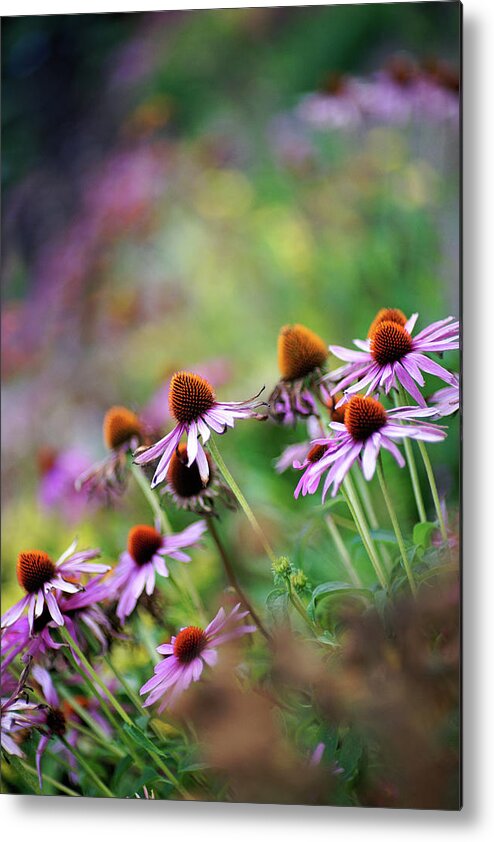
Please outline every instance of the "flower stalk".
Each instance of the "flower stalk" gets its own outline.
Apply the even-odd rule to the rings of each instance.
[[[266,640],[270,641],[271,637],[265,627],[239,583],[232,563],[224,545],[220,538],[217,528],[212,516],[208,516],[206,519],[209,531],[214,542],[217,548],[225,570],[226,576],[231,586],[236,592],[241,602],[248,611]]]
[[[407,554],[401,530],[398,519],[387,488],[382,467],[381,459],[379,457],[377,465],[377,473],[379,481],[397,540],[403,564],[410,586],[412,592],[415,597],[417,589],[412,570]]]
[[[343,493],[364,545],[372,564],[377,577],[381,586],[386,590],[388,586],[386,577],[377,554],[376,548],[369,530],[362,508],[351,479],[348,474],[343,481],[342,485]]]
[[[209,441],[209,447],[220,470],[226,482],[229,486],[251,526],[254,532],[261,542],[268,557],[272,563],[276,563],[276,557],[258,521],[246,499],[226,465],[220,453],[216,443],[212,436]]]
[[[411,440],[405,437],[403,441],[406,459],[410,475],[414,495],[420,522],[427,522],[427,517],[421,489]],[[402,406],[406,405],[406,396],[403,388],[400,383],[398,394],[394,391],[394,400],[395,406]]]
[[[440,500],[434,475],[430,459],[424,442],[419,440],[418,444],[429,483],[441,534],[443,541],[446,543],[448,539],[447,531],[440,503]]]
[[[336,547],[346,571],[348,574],[353,584],[357,587],[362,587],[362,582],[352,562],[352,560],[341,536],[337,526],[331,514],[327,514],[325,518],[326,525]]]

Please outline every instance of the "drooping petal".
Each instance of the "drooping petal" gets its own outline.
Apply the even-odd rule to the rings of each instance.
[[[48,610],[55,623],[60,626],[64,626],[64,619],[61,613],[56,599],[53,593],[51,591],[45,594],[45,598]]]
[[[363,450],[362,463],[362,467],[364,476],[367,481],[371,480],[375,472],[377,459],[380,449],[381,437],[379,433],[374,433],[366,442]]]
[[[2,616],[1,623],[1,627],[5,628],[13,625],[23,612],[30,599],[31,595],[27,594],[17,603],[5,612]]]

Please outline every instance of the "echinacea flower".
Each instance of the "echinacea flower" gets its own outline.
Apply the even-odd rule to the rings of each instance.
[[[446,417],[453,414],[458,411],[460,404],[460,384],[457,378],[455,384],[443,388],[436,391],[428,400],[429,405],[435,407],[437,417]]]
[[[425,354],[432,352],[438,353],[459,348],[459,324],[450,317],[433,323],[412,338],[412,332],[418,317],[417,313],[413,315],[403,324],[399,317],[400,311],[393,310],[394,317],[383,318],[374,320],[367,340],[353,340],[359,351],[352,350],[339,346],[330,346],[331,353],[349,363],[326,377],[339,381],[332,392],[344,391],[343,402],[347,396],[367,388],[367,396],[382,388],[386,394],[400,384],[424,408],[426,403],[418,387],[424,385],[423,372],[434,375],[453,386],[456,382],[455,376]]]
[[[0,705],[0,719],[1,747],[4,752],[24,759],[25,755],[14,736],[17,733],[31,727],[33,716],[38,709],[38,705],[28,702],[25,687],[26,680],[30,667],[25,667],[19,678],[15,678],[6,668],[6,664],[2,661],[1,670],[1,687],[3,696]]]
[[[192,681],[199,681],[205,664],[214,668],[218,658],[217,647],[224,643],[256,631],[256,626],[242,622],[249,612],[240,610],[240,602],[227,615],[222,607],[205,630],[194,626],[182,628],[177,635],[172,637],[171,642],[157,647],[157,653],[169,656],[154,667],[154,675],[140,690],[141,695],[149,694],[143,706],[147,707],[160,700],[159,712],[174,704],[179,695],[189,687]]]
[[[295,498],[316,492],[323,474],[328,470],[323,489],[323,503],[328,491],[332,486],[332,496],[336,495],[342,482],[355,461],[360,458],[365,479],[370,480],[375,473],[377,459],[382,448],[390,452],[400,467],[404,467],[405,461],[395,443],[397,439],[409,438],[438,443],[447,435],[440,427],[416,419],[435,416],[435,409],[408,406],[386,410],[380,402],[371,397],[352,396],[346,406],[344,423],[331,422],[329,426],[335,432],[332,437],[322,437],[312,441],[312,448],[302,464],[297,463],[293,466],[304,471],[294,493]]]
[[[255,411],[262,403],[254,403],[258,395],[246,401],[240,402],[217,402],[212,386],[202,376],[186,371],[179,371],[172,376],[169,392],[169,410],[178,423],[174,429],[155,444],[135,456],[135,462],[140,465],[160,459],[151,484],[152,489],[166,478],[173,454],[177,449],[183,435],[187,435],[187,444],[188,466],[196,460],[202,481],[205,485],[209,476],[209,463],[199,439],[205,444],[209,439],[211,430],[219,434],[225,433],[228,427],[234,428],[235,419],[258,417]]]
[[[106,458],[82,473],[75,482],[75,488],[90,497],[94,495],[106,497],[110,501],[122,494],[125,489],[128,471],[128,462],[127,455],[135,450],[138,445],[142,443],[144,437],[143,426],[137,415],[132,411],[123,406],[113,406],[106,412],[103,422],[103,437],[105,445],[110,452]]]
[[[139,598],[144,590],[149,597],[154,592],[156,574],[165,577],[170,575],[165,561],[166,557],[182,562],[190,562],[190,556],[183,552],[184,547],[189,547],[197,543],[207,527],[205,521],[198,521],[180,532],[172,535],[164,535],[159,531],[158,524],[154,527],[147,525],[136,525],[129,531],[127,549],[122,553],[118,564],[110,581],[114,596],[118,597],[117,615],[122,623],[133,611]]]
[[[90,561],[100,555],[100,549],[87,550],[76,552],[77,538],[55,563],[46,552],[39,550],[32,550],[19,553],[17,563],[17,579],[27,594],[3,615],[1,622],[2,628],[13,625],[27,607],[30,631],[33,631],[34,619],[40,617],[45,606],[56,624],[60,626],[64,625],[64,620],[54,593],[58,590],[67,593],[75,593],[83,589],[83,585],[73,580],[84,574],[92,574],[108,572],[110,566]]]
[[[27,702],[25,698],[13,696],[9,698],[1,700],[0,709],[0,718],[1,724],[0,728],[1,746],[2,750],[9,754],[24,758],[25,754],[20,747],[14,736],[18,732],[31,727],[33,723],[32,716],[39,708],[36,704]]]
[[[170,463],[166,483],[163,488],[164,492],[170,495],[179,508],[198,513],[210,513],[214,511],[216,501],[221,500],[228,508],[235,508],[235,499],[230,489],[221,479],[209,454],[205,453],[209,468],[208,478],[205,484],[201,478],[197,462],[188,465],[187,448],[182,442],[173,454]]]
[[[324,341],[313,331],[301,324],[283,326],[278,337],[278,363],[281,379],[274,389],[268,401],[270,417],[279,423],[294,424],[300,417],[305,419],[312,415],[318,416],[317,404],[314,392],[322,376],[324,366],[328,356],[328,350]]]
[[[92,465],[89,458],[83,451],[76,448],[58,451],[45,447],[38,452],[38,464],[40,475],[38,498],[40,506],[46,510],[54,510],[60,513],[67,522],[73,524],[81,520],[83,516],[94,510],[102,500],[93,495],[90,500],[88,495],[76,490],[75,485],[77,478]]]

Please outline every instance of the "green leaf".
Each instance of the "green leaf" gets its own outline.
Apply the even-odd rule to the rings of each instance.
[[[336,595],[363,596],[371,600],[373,596],[372,591],[364,587],[360,588],[348,583],[340,582],[326,582],[316,587],[313,592],[311,600],[307,608],[307,612],[313,621],[315,618],[315,611],[317,603],[320,599]]]
[[[432,533],[437,529],[437,524],[429,522],[421,522],[416,524],[413,529],[413,543],[425,550],[429,548],[431,544]]]
[[[266,599],[266,608],[274,615],[286,615],[288,608],[288,594],[286,588],[274,588],[268,595]]]
[[[157,746],[142,732],[133,726],[126,724],[123,725],[124,730],[136,744],[148,752],[152,752],[155,754],[166,756],[166,753],[161,748]]]

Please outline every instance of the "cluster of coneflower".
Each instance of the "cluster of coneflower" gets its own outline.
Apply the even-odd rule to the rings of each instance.
[[[250,506],[219,452],[215,437],[233,428],[237,419],[271,419],[276,423],[295,426],[300,421],[308,431],[301,444],[291,445],[276,463],[279,471],[290,467],[299,473],[294,496],[315,494],[322,484],[322,500],[341,491],[374,569],[377,587],[388,593],[393,565],[403,568],[404,580],[416,594],[416,578],[383,469],[382,451],[388,451],[400,468],[408,465],[419,521],[427,522],[427,507],[420,484],[412,442],[416,440],[427,476],[440,540],[447,549],[449,538],[426,444],[442,441],[447,433],[437,421],[458,410],[460,379],[429,356],[459,348],[459,325],[451,317],[434,323],[414,335],[417,313],[408,318],[398,309],[385,309],[376,314],[365,340],[355,340],[356,350],[329,345],[310,329],[299,324],[282,327],[278,341],[280,380],[264,403],[257,396],[241,402],[220,402],[207,379],[189,371],[176,372],[169,383],[169,409],[176,426],[154,444],[140,416],[125,407],[112,407],[104,417],[103,436],[110,455],[80,478],[79,487],[105,489],[110,497],[122,493],[132,475],[149,502],[154,522],[132,525],[116,568],[94,561],[101,553],[96,549],[77,551],[75,541],[55,562],[43,549],[22,550],[17,559],[17,577],[25,596],[2,616],[2,750],[25,761],[22,743],[28,733],[39,733],[36,755],[40,787],[42,783],[41,760],[51,741],[58,741],[66,755],[73,781],[78,782],[78,768],[87,766],[79,742],[88,717],[97,723],[100,735],[134,725],[132,715],[118,700],[114,688],[122,682],[129,701],[143,715],[148,707],[173,708],[179,696],[217,662],[219,645],[259,630],[270,646],[272,630],[241,587],[233,563],[214,522],[222,506],[241,507],[279,578],[292,577],[294,605],[302,616],[307,612],[299,595],[310,588],[302,570],[295,574],[286,559],[279,560]],[[208,529],[238,602],[228,612],[221,608],[209,623],[187,625],[155,650],[161,658],[137,695],[117,672],[110,682],[101,671],[115,637],[124,635],[140,603],[155,596],[157,577],[174,580],[173,565],[192,561],[188,551],[200,541]],[[398,558],[393,562],[374,538],[375,516],[365,485],[376,473],[396,537]],[[172,532],[165,509],[166,500],[201,517],[180,532]],[[69,670],[70,697],[86,699],[83,704],[63,703],[55,686]],[[447,385],[426,399],[424,373],[442,379]],[[360,584],[360,576],[346,552],[344,562],[354,585]],[[344,361],[343,367],[329,371],[330,354]],[[93,772],[100,792],[111,795],[105,783]],[[132,742],[132,731],[126,730],[125,739]],[[147,465],[153,465],[152,478],[148,478]],[[79,696],[90,687],[93,695]]]

